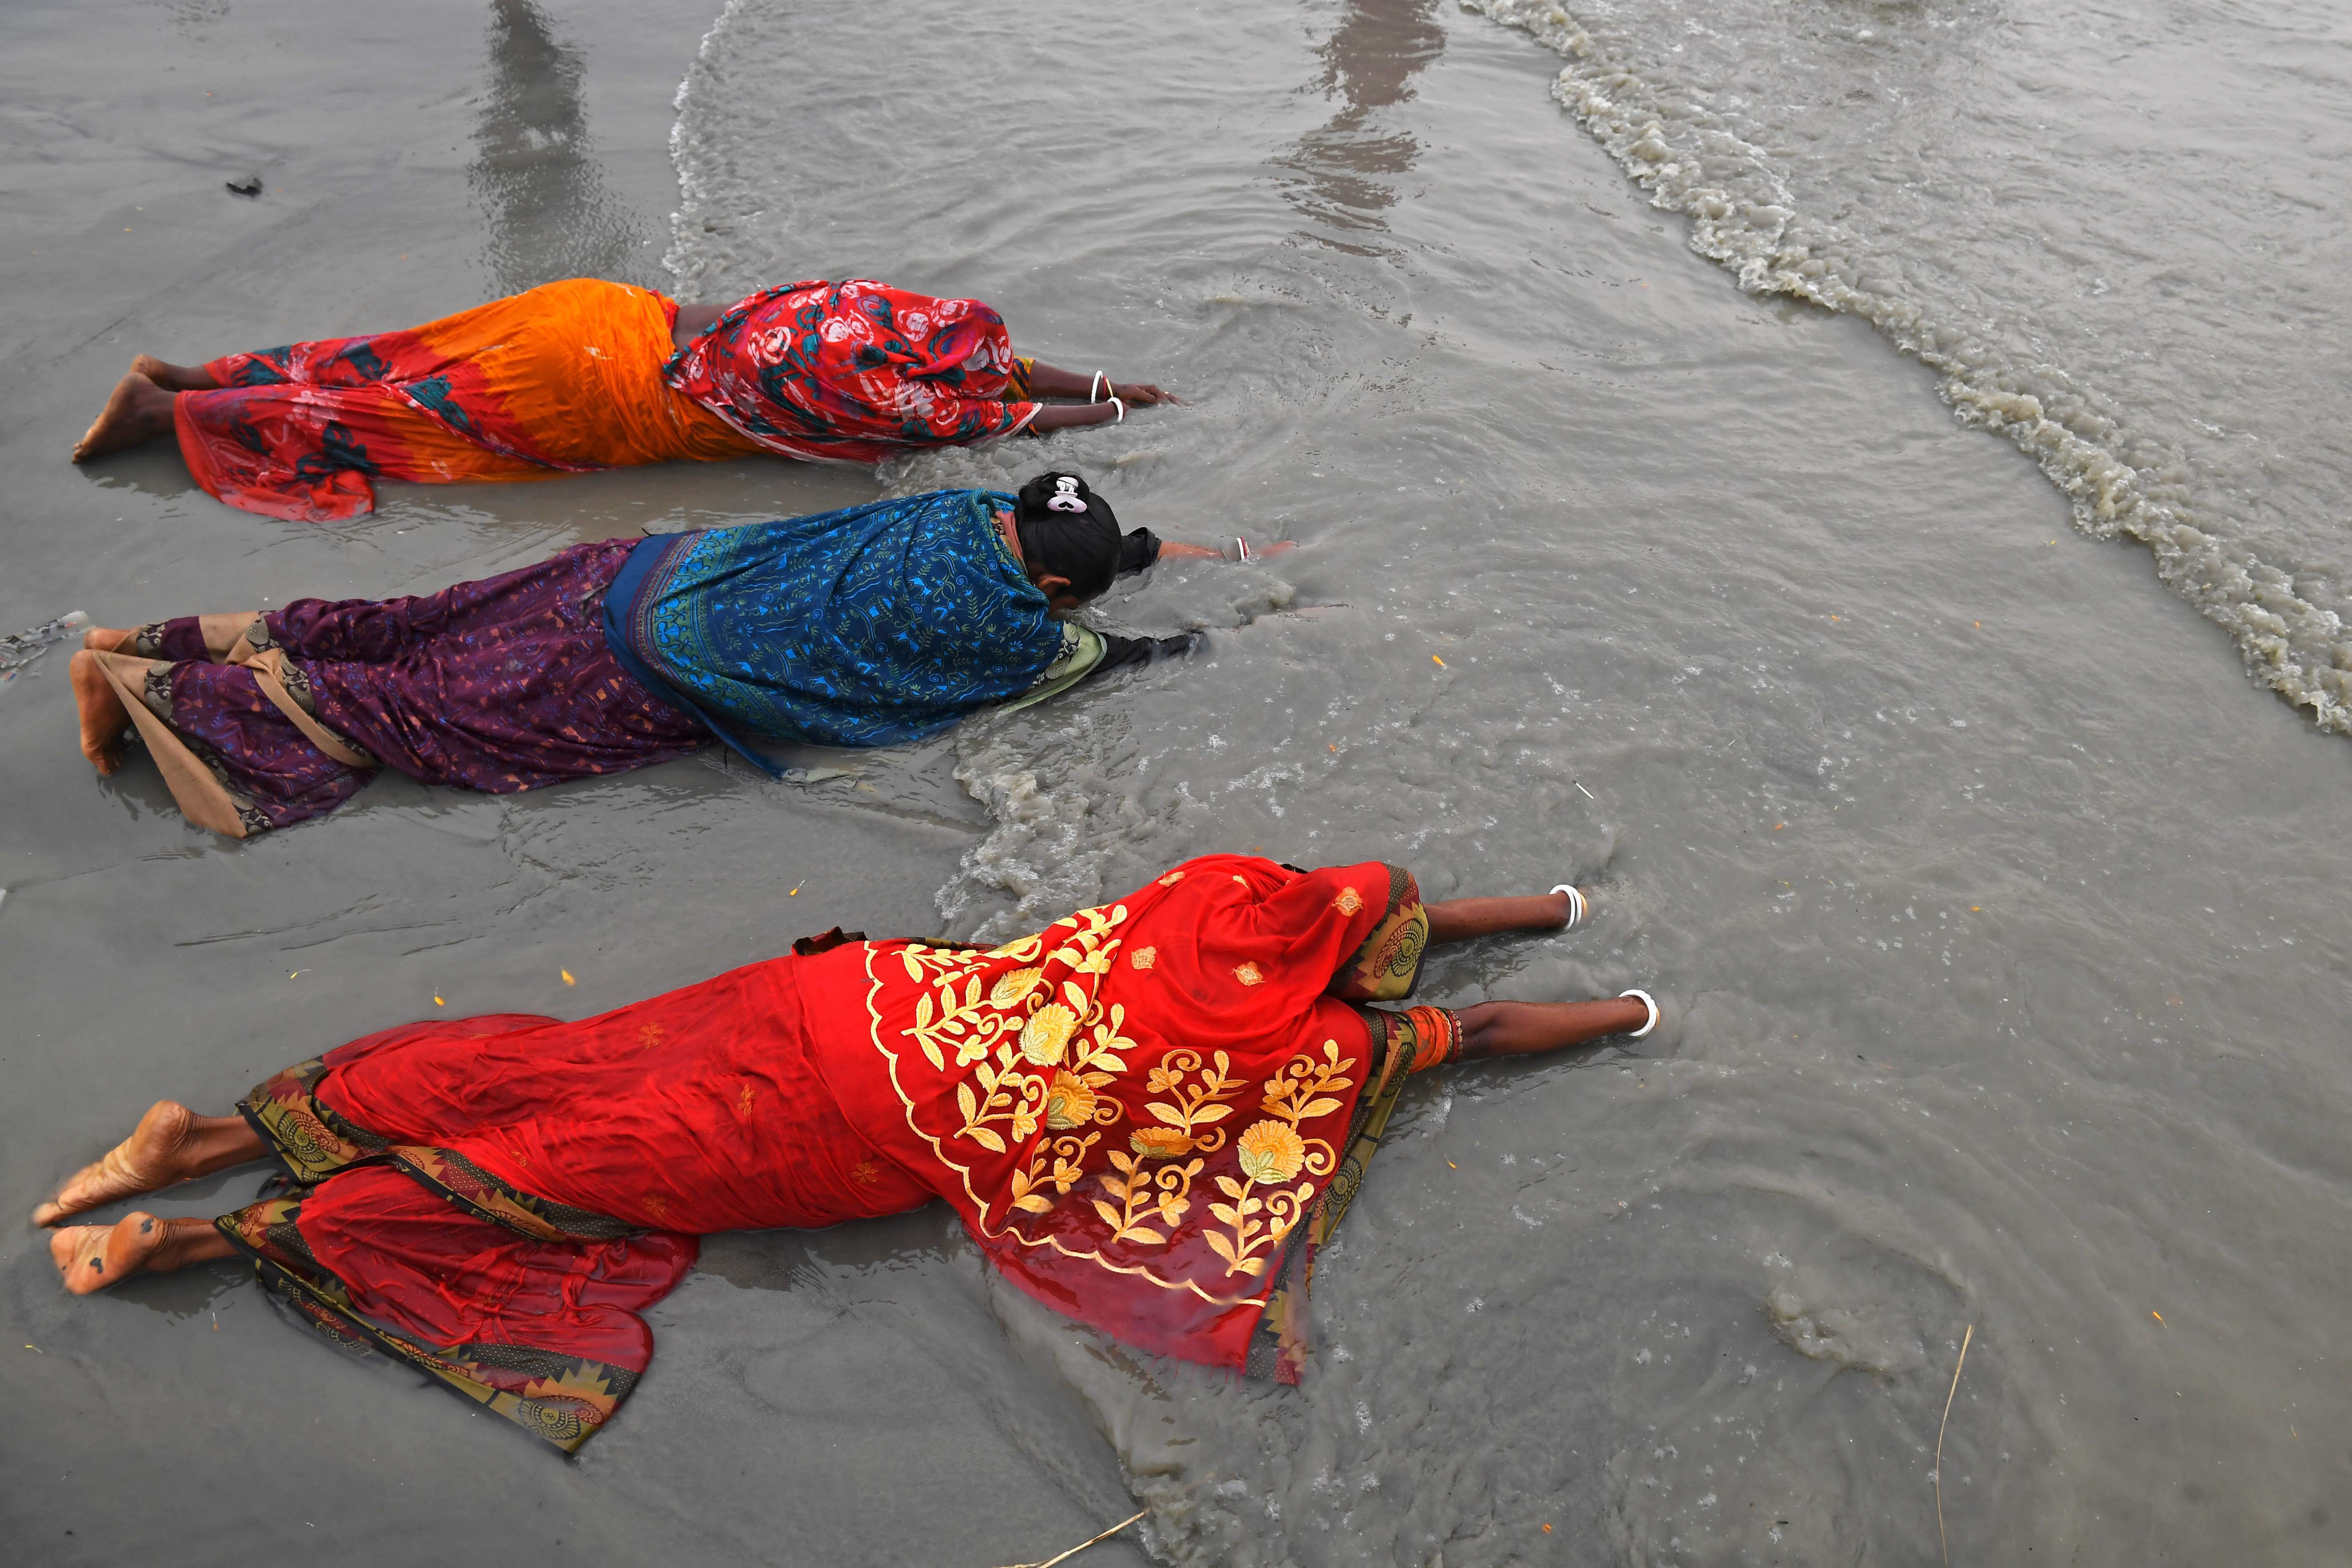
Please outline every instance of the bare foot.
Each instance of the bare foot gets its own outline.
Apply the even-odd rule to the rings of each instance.
[[[173,424],[173,394],[144,375],[135,371],[125,375],[114,389],[103,412],[76,445],[72,459],[78,463],[150,441],[171,431]]]
[[[137,629],[119,629],[93,627],[86,631],[82,644],[85,649],[100,652],[125,652],[137,634]]]
[[[96,653],[86,649],[74,654],[68,664],[69,681],[79,714],[81,749],[101,776],[111,775],[121,765],[121,738],[131,719],[121,698],[104,674]]]
[[[168,392],[215,390],[220,385],[204,368],[178,366],[144,353],[135,357],[130,368],[131,372],[145,377]]]
[[[64,1183],[55,1198],[34,1209],[33,1223],[44,1226],[125,1197],[142,1194],[260,1157],[264,1152],[259,1137],[241,1116],[204,1117],[174,1101],[157,1102],[142,1118],[131,1136]]]
[[[66,1289],[76,1294],[89,1294],[140,1272],[165,1272],[194,1262],[230,1255],[234,1249],[207,1219],[184,1218],[164,1219],[136,1211],[111,1227],[91,1225],[66,1228],[52,1235],[51,1254]]]

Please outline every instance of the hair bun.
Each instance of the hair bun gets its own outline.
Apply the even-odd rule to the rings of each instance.
[[[1015,519],[1024,522],[1041,520],[1047,517],[1083,517],[1101,520],[1116,530],[1117,521],[1108,505],[1094,493],[1080,476],[1067,472],[1051,471],[1038,475],[1024,484],[1017,495]]]
[[[1014,511],[1023,559],[1034,580],[1045,574],[1066,579],[1074,596],[1082,601],[1097,596],[1111,585],[1123,559],[1124,542],[1110,507],[1073,473],[1049,472],[1032,477],[1018,492]]]

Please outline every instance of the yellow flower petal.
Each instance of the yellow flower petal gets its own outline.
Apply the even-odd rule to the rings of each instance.
[[[992,989],[989,1000],[992,1006],[1001,1009],[1009,1009],[1024,1001],[1034,988],[1043,971],[1042,967],[1013,969],[1000,976]]]
[[[1049,1003],[1028,1019],[1021,1031],[1020,1047],[1026,1059],[1038,1066],[1057,1066],[1064,1059],[1067,1044],[1077,1025],[1077,1019],[1071,1009],[1058,1003]]]
[[[1288,1181],[1302,1166],[1306,1154],[1305,1142],[1294,1129],[1283,1122],[1269,1120],[1252,1124],[1237,1142],[1237,1156],[1244,1174],[1257,1183],[1271,1184]]]

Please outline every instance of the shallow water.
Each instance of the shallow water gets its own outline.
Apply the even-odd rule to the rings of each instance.
[[[1318,1285],[1325,1349],[1296,1394],[1132,1357],[993,1282],[937,1212],[820,1235],[725,1239],[660,1315],[661,1357],[623,1418],[574,1464],[297,1335],[226,1269],[65,1303],[27,1232],[8,1251],[4,1313],[40,1347],[5,1462],[67,1475],[0,1508],[54,1543],[133,1457],[156,1485],[56,1559],[103,1561],[162,1538],[205,1561],[317,1540],[280,1517],[235,1521],[213,1500],[256,1479],[457,1562],[544,1544],[595,1559],[1004,1561],[1049,1553],[1148,1500],[1150,1552],[1176,1563],[1936,1561],[1935,1441],[1964,1330],[1974,1333],[1944,1444],[1943,1513],[1955,1561],[2340,1563],[2347,1536],[2345,964],[2346,742],[2242,680],[2230,642],[2129,547],[2093,542],[2032,456],[1952,417],[1985,384],[2110,420],[2134,479],[2233,561],[2280,564],[2315,615],[2336,602],[2322,361],[2336,318],[2243,220],[2191,234],[2197,191],[2264,160],[2304,104],[2268,98],[2121,156],[2080,137],[1916,195],[1873,162],[1898,126],[1913,156],[1986,168],[2027,102],[2122,135],[2069,55],[2088,28],[2143,39],[2144,101],[2186,106],[2233,70],[2289,83],[2330,57],[2262,20],[2150,11],[2074,26],[1971,11],[1579,11],[1614,93],[1748,115],[1676,129],[1762,147],[1793,225],[1838,224],[1863,292],[1975,335],[1980,363],[1922,367],[1857,315],[1753,292],[1699,254],[1729,232],[1663,210],[1550,96],[1562,57],[1484,16],[1416,0],[1127,11],[907,5],[888,13],[734,0],[715,23],[672,7],[559,24],[515,5],[382,20],[369,45],[419,84],[357,126],[284,107],[285,71],[359,91],[349,39],[286,14],[225,12],[146,57],[129,6],[101,40],[141,82],[276,41],[210,156],[293,147],[260,207],[224,207],[140,136],[192,136],[160,108],[125,128],[50,85],[22,99],[116,147],[125,207],[163,203],[193,264],[120,260],[111,209],[70,235],[74,265],[11,294],[12,336],[73,394],[9,402],[6,625],[84,608],[103,622],[315,591],[394,592],[520,562],[571,538],[800,510],[872,492],[863,476],[751,464],[450,493],[389,488],[377,518],[329,531],[226,514],[149,454],[84,476],[56,460],[123,355],[342,329],[357,298],[404,320],[597,256],[663,253],[686,298],[855,272],[992,299],[1026,352],[1163,381],[1193,402],[1104,432],[893,465],[893,491],[1081,466],[1131,527],[1300,541],[1265,567],[1165,566],[1095,612],[1119,629],[1210,628],[1209,652],[795,790],[701,760],[506,801],[378,783],[336,821],[230,848],[179,825],[151,773],[93,788],[47,677],[0,694],[0,732],[25,780],[1,924],[11,1010],[5,1172],[26,1198],[163,1092],[220,1101],[278,1063],[430,1006],[583,1012],[748,959],[825,924],[998,933],[1111,894],[1202,850],[1408,862],[1434,896],[1583,883],[1600,907],[1588,931],[1443,954],[1423,995],[1445,1002],[1663,988],[1675,1022],[1633,1051],[1462,1071],[1417,1088]],[[2019,246],[2075,192],[2098,295]],[[26,45],[62,80],[97,24],[58,10]],[[2097,255],[2112,230],[2170,257],[2188,285]],[[28,175],[9,202],[55,225],[70,186]],[[2306,210],[2303,256],[2342,244],[2340,221]],[[243,1199],[241,1176],[205,1185],[194,1212]],[[2181,435],[2189,416],[2269,444]]]

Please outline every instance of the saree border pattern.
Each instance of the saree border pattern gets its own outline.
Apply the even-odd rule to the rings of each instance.
[[[1349,1001],[1400,1000],[1410,997],[1418,982],[1421,963],[1428,946],[1428,918],[1415,879],[1403,868],[1391,863],[1387,910],[1334,986],[1332,994]]]
[[[621,1239],[648,1233],[646,1228],[528,1193],[499,1179],[455,1150],[434,1145],[397,1144],[355,1124],[316,1097],[315,1089],[330,1070],[322,1057],[299,1064],[264,1080],[236,1107],[278,1156],[292,1180],[311,1186],[337,1173],[371,1161],[387,1163],[466,1212],[535,1240],[591,1242]]]
[[[527,1344],[478,1343],[434,1347],[370,1321],[357,1311],[343,1282],[312,1256],[296,1221],[315,1184],[290,1186],[282,1196],[263,1199],[215,1219],[215,1229],[253,1263],[262,1287],[332,1342],[357,1352],[377,1351],[426,1373],[452,1389],[570,1454],[575,1452],[604,1426],[635,1386],[640,1374],[623,1367]]]
[[[1252,1336],[1244,1370],[1245,1375],[1296,1386],[1308,1346],[1307,1309],[1318,1250],[1328,1244],[1363,1184],[1409,1075],[1460,1057],[1462,1042],[1461,1015],[1450,1009],[1419,1006],[1403,1012],[1374,1008],[1356,1008],[1371,1044],[1367,1089],[1357,1103],[1339,1167],[1303,1224],[1288,1236],[1273,1270],[1267,1307]]]

